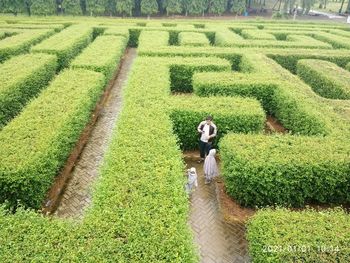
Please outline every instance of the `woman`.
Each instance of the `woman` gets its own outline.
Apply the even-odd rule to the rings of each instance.
[[[205,180],[205,184],[210,184],[214,177],[218,176],[218,169],[215,157],[216,151],[215,149],[211,149],[204,162],[204,170]]]

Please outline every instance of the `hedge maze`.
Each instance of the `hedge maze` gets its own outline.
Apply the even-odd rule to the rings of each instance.
[[[350,204],[350,29],[343,25],[253,21],[241,22],[215,21],[211,22],[177,21],[169,23],[158,21],[136,22],[132,20],[115,21],[104,19],[81,21],[58,20],[48,24],[19,19],[10,24],[0,23],[0,74],[2,81],[0,88],[0,201],[4,204],[0,216],[0,258],[1,262],[19,262],[27,260],[35,262],[79,261],[92,262],[199,262],[187,221],[188,211],[187,197],[183,190],[183,163],[180,151],[196,149],[198,141],[196,127],[206,114],[212,114],[219,129],[217,145],[220,151],[223,175],[227,192],[241,205],[251,207],[277,206],[282,207],[303,207],[308,204]],[[73,222],[40,216],[28,208],[38,209],[46,193],[89,120],[95,105],[116,69],[127,46],[137,48],[138,57],[133,66],[123,93],[123,107],[93,195],[93,203],[82,222]],[[255,262],[348,262],[350,255],[350,216],[341,210],[318,212],[312,210],[296,211],[281,208],[259,210],[248,225],[248,238],[251,258]],[[264,127],[268,115],[274,116],[289,131],[285,134],[266,133]],[[297,248],[289,251],[286,247],[308,245],[309,253]],[[328,247],[328,252],[321,251],[320,246]],[[7,212],[9,207],[18,212]]]

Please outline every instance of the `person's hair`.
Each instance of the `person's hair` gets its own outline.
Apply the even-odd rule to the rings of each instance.
[[[213,121],[211,120],[213,119],[211,115],[208,115],[205,120]]]

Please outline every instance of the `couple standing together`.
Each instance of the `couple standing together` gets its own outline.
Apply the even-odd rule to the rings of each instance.
[[[214,177],[218,176],[218,169],[215,157],[216,151],[215,149],[212,149],[212,144],[214,139],[217,134],[217,129],[216,125],[212,121],[212,116],[207,116],[205,120],[198,125],[197,130],[200,135],[199,145],[200,153],[200,160],[198,160],[198,163],[202,163],[204,161],[204,167],[205,184],[210,184]],[[189,195],[193,188],[198,186],[197,179],[197,174],[196,169],[197,168],[193,167],[188,170],[188,181],[186,185],[186,190]]]

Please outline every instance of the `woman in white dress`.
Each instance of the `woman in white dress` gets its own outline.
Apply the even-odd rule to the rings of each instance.
[[[216,151],[215,149],[211,149],[209,152],[209,153],[205,159],[204,164],[204,170],[205,180],[205,184],[210,184],[212,181],[214,177],[218,176],[218,168],[217,163],[215,157]]]

